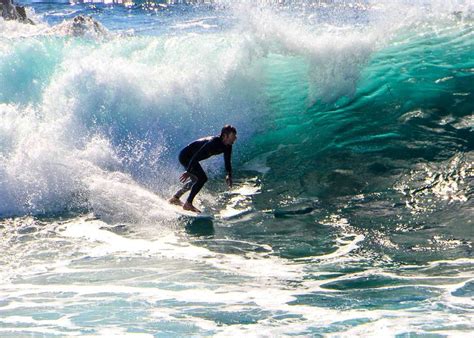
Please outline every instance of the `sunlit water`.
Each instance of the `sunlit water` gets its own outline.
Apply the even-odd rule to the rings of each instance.
[[[299,1],[276,5],[245,1],[198,5],[142,6],[81,5],[33,3],[28,11],[36,26],[0,20],[0,336],[142,335],[147,336],[470,336],[474,328],[473,180],[474,44],[473,5],[468,1],[371,1],[329,5]],[[179,215],[165,200],[178,188],[179,167],[176,154],[194,138],[216,134],[225,123],[236,125],[239,137],[233,155],[235,186],[228,191],[223,180],[223,160],[219,157],[203,163],[211,178],[196,202],[214,218],[195,219]],[[78,15],[90,15],[99,23],[74,31],[71,20]]]

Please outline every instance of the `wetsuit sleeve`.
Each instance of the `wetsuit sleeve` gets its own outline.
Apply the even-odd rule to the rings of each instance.
[[[212,143],[211,139],[210,141],[205,142],[199,150],[194,154],[189,163],[186,171],[189,172],[192,170],[192,169],[202,156],[202,154],[205,154],[208,150],[209,147],[211,147]]]
[[[232,175],[231,157],[232,153],[232,146],[226,147],[224,154],[225,168],[228,174],[231,175]]]

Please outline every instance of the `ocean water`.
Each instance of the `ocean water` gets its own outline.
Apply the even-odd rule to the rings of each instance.
[[[232,336],[360,336],[423,337],[470,336],[474,330],[474,201],[474,6],[472,1],[216,1],[212,4],[166,4],[120,5],[25,2],[36,26],[0,20],[0,336],[141,336],[145,337]],[[177,215],[165,201],[178,187],[181,170],[176,157],[181,148],[197,137],[217,134],[226,122],[235,125],[239,132],[233,155],[235,186],[226,188],[221,157],[202,162],[211,178],[195,201],[215,218],[194,220]],[[71,23],[78,14],[92,16],[100,25],[86,25],[78,35]]]

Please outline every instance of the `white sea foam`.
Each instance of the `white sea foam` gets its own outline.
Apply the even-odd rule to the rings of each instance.
[[[99,47],[80,44],[62,51],[63,57],[52,76],[44,86],[40,102],[28,106],[8,104],[0,104],[2,166],[0,170],[0,183],[5,197],[0,198],[0,212],[4,214],[18,214],[60,210],[71,204],[71,199],[77,199],[78,194],[104,211],[100,206],[110,202],[96,204],[104,190],[99,187],[101,181],[111,183],[115,178],[118,187],[125,176],[115,171],[138,171],[143,180],[163,194],[169,194],[177,182],[177,160],[169,161],[170,153],[175,157],[179,148],[185,145],[182,140],[209,134],[216,134],[223,124],[231,123],[243,126],[242,141],[252,132],[249,113],[241,102],[257,101],[257,91],[249,89],[258,84],[248,70],[247,54],[241,42],[230,44],[218,37],[180,36],[132,41],[116,40],[105,42]],[[221,98],[228,86],[247,87],[240,97]],[[130,47],[136,49],[129,57],[123,57],[121,53]],[[91,188],[99,189],[98,193],[92,193]]]
[[[326,295],[339,292],[325,288],[324,284],[374,276],[400,280],[400,275],[381,268],[319,280],[305,279],[303,265],[276,258],[270,260],[263,255],[248,260],[236,255],[216,253],[204,248],[184,242],[174,232],[154,239],[127,238],[105,230],[106,224],[100,221],[82,219],[65,223],[58,228],[58,233],[66,239],[80,240],[83,254],[107,260],[121,258],[125,260],[132,257],[140,258],[140,266],[134,263],[134,269],[142,269],[131,275],[125,274],[120,266],[116,267],[105,262],[104,270],[93,266],[75,266],[71,260],[69,264],[50,267],[47,272],[36,271],[37,275],[62,276],[57,282],[45,284],[23,282],[0,285],[0,296],[9,302],[0,307],[0,311],[15,311],[17,315],[3,317],[0,321],[6,325],[18,326],[13,330],[20,332],[67,333],[74,335],[78,333],[82,325],[77,316],[81,312],[74,312],[54,320],[37,319],[21,314],[26,309],[58,309],[80,304],[96,307],[97,303],[120,299],[130,304],[146,304],[147,311],[141,314],[142,326],[150,322],[179,323],[183,316],[199,330],[208,330],[217,336],[241,334],[285,335],[291,333],[301,333],[331,327],[335,328],[334,335],[354,334],[377,335],[382,324],[391,335],[415,331],[424,332],[426,319],[423,313],[411,310],[353,309],[342,310],[292,303],[302,294],[309,295],[322,292]],[[444,290],[435,301],[462,309],[469,306],[469,299],[451,299],[450,293],[463,287],[470,280],[463,274],[451,277],[454,282],[437,285],[426,283],[426,287]],[[251,308],[264,315],[255,323],[224,325],[200,316],[201,311],[216,311],[223,314],[252,313]],[[469,322],[469,318],[458,314],[437,312],[431,314],[444,323],[455,323],[461,327]],[[412,269],[419,267],[411,267],[411,276],[406,276],[404,287],[423,287],[422,279],[431,280],[440,276],[422,276]],[[93,276],[101,276],[106,279],[68,283],[68,274],[81,273]],[[101,317],[101,327],[110,332],[121,332],[122,326],[108,324],[105,318]],[[212,266],[213,273],[223,273],[223,277],[212,279],[205,278],[205,266]],[[430,266],[447,265],[466,264],[465,260],[433,262]],[[166,279],[153,276],[170,276],[178,272],[178,283],[166,285]],[[351,321],[361,321],[356,325],[339,325]],[[230,282],[231,275],[239,277],[239,282]],[[288,278],[300,286],[296,287],[286,283]],[[163,307],[160,303],[171,301],[170,305]],[[114,279],[105,278],[107,274],[113,273]],[[398,287],[383,287],[379,289],[392,290]],[[142,311],[131,307],[129,311]],[[149,264],[150,258],[157,262]],[[461,282],[455,282],[461,278],[465,279]],[[453,331],[461,334],[462,330]]]

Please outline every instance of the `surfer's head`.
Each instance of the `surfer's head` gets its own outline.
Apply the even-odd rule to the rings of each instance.
[[[221,133],[220,137],[225,145],[231,145],[235,142],[237,138],[236,133],[237,135],[237,131],[236,128],[230,125],[226,125],[222,128]]]

